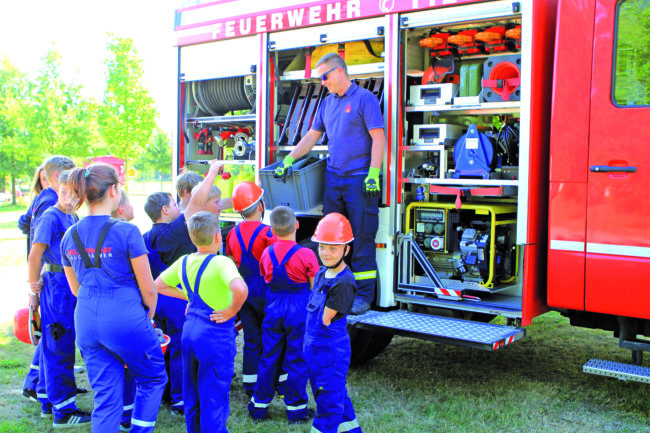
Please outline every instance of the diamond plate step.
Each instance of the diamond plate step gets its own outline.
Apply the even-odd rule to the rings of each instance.
[[[360,316],[348,316],[348,324],[362,328],[386,331],[386,327],[395,334],[463,346],[467,346],[492,351],[511,343],[525,336],[525,329],[469,321],[398,310],[386,312],[372,311]]]
[[[621,363],[596,359],[590,359],[583,367],[583,372],[593,374],[617,378],[620,380],[628,381],[627,380],[645,383],[650,383],[650,368],[636,365]]]

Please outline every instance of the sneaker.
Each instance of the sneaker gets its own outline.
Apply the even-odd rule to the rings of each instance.
[[[75,365],[73,370],[75,374],[80,374],[85,372],[86,370],[84,366],[79,365]]]
[[[268,415],[262,418],[256,418],[251,415],[249,411],[248,415],[250,419],[253,423],[262,423],[270,419]]]
[[[364,300],[358,298],[354,300],[353,306],[350,312],[351,315],[360,315],[364,314],[368,311],[369,311],[371,306],[370,303]]]
[[[55,428],[69,428],[79,426],[91,422],[91,414],[87,412],[76,409],[75,411],[67,413],[62,418],[54,417],[53,426]]]
[[[177,416],[181,417],[184,416],[184,410],[183,406],[172,406],[171,410],[170,412],[172,416]]]
[[[38,402],[37,394],[35,390],[26,388],[24,388],[22,392],[22,395],[26,398],[35,402]]]
[[[84,394],[88,393],[88,389],[82,388],[77,388],[76,390],[76,394]]]
[[[299,419],[293,420],[288,420],[289,425],[290,424],[303,424],[307,423],[312,419],[314,418],[315,414],[315,410],[311,408],[308,409],[308,414],[304,417]]]
[[[131,428],[131,422],[129,421],[125,421],[121,423],[120,422],[120,426],[119,430],[122,432],[129,432]]]
[[[49,418],[53,416],[53,413],[51,408],[47,409],[46,408],[42,408],[40,416],[42,418]]]

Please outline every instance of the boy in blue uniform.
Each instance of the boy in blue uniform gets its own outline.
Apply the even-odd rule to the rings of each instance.
[[[77,222],[77,218],[71,213],[77,200],[76,196],[68,187],[67,183],[69,172],[64,170],[58,177],[58,202],[43,212],[36,228],[28,261],[28,271],[30,284],[33,292],[40,284],[42,263],[45,271],[39,297],[34,298],[35,302],[40,302],[42,327],[41,354],[41,366],[48,399],[53,409],[43,408],[42,415],[50,415],[54,412],[53,424],[55,428],[79,425],[90,422],[90,413],[79,411],[76,405],[77,388],[74,376],[75,346],[74,312],[76,300],[72,295],[62,267],[60,245],[62,237],[68,228]]]
[[[185,412],[187,431],[191,433],[208,432],[218,433],[227,432],[226,423],[229,413],[229,392],[233,374],[236,350],[234,326],[234,318],[247,296],[247,287],[231,259],[217,255],[223,246],[219,226],[219,220],[216,215],[203,211],[195,214],[188,221],[188,229],[192,240],[198,249],[197,253],[184,256],[161,274],[155,282],[160,294],[190,299],[182,339]],[[179,283],[184,291],[176,288]]]
[[[307,379],[307,366],[302,354],[308,298],[315,276],[319,269],[318,261],[312,250],[302,247],[296,243],[296,230],[298,226],[295,215],[289,207],[279,206],[272,211],[270,218],[273,231],[278,237],[278,242],[265,249],[260,260],[260,271],[268,286],[262,331],[263,353],[259,366],[258,379],[254,394],[248,406],[250,416],[254,419],[265,419],[275,392],[275,386],[282,367],[287,374],[286,384],[283,388],[288,420],[292,423],[306,422],[313,415],[307,408],[308,398],[306,389]]]
[[[148,254],[153,279],[182,256],[195,252],[196,248],[190,238],[186,222],[192,215],[201,210],[206,210],[218,216],[220,212],[220,191],[213,183],[221,167],[218,163],[213,163],[205,178],[193,188],[193,194],[183,214],[170,194],[161,192],[152,194],[148,197],[144,210],[154,223],[150,231],[143,235]],[[185,299],[163,296],[158,299],[156,311],[156,325],[172,338],[168,347],[169,359],[168,364],[171,400],[171,414],[181,416],[184,412],[183,385],[183,366],[181,350],[182,331],[187,303]],[[188,177],[189,173],[182,175]],[[191,176],[188,181],[195,178]]]
[[[362,433],[358,422],[346,388],[346,378],[349,367],[351,353],[346,316],[353,306],[356,289],[354,276],[343,260],[349,249],[348,244],[354,240],[352,229],[349,222],[342,214],[330,213],[319,222],[312,240],[319,243],[319,255],[324,266],[317,274],[307,307],[308,312],[304,342],[304,356],[309,369],[309,379],[317,406],[317,412],[311,432],[328,433],[339,433],[343,432]]]
[[[42,164],[44,177],[47,179],[47,187],[40,192],[32,204],[32,212],[29,230],[29,244],[30,248],[33,241],[35,230],[43,213],[48,209],[57,203],[58,197],[56,192],[58,188],[58,179],[61,172],[74,168],[74,163],[68,157],[56,155],[46,159]],[[45,414],[51,411],[51,405],[48,400],[45,383],[44,372],[39,368],[42,358],[42,348],[39,343],[35,350],[30,370],[25,380],[23,395],[36,395],[42,406],[42,410]]]
[[[262,324],[264,316],[265,299],[267,288],[259,269],[259,260],[265,248],[276,242],[277,238],[272,233],[270,227],[262,223],[264,209],[264,205],[262,200],[264,191],[252,182],[245,181],[240,183],[234,188],[232,196],[233,209],[241,214],[244,220],[228,233],[226,244],[226,254],[233,258],[248,287],[249,292],[248,297],[239,314],[243,326],[244,334],[243,363],[242,369],[243,385],[248,396],[253,396],[258,376],[258,368],[262,353]]]

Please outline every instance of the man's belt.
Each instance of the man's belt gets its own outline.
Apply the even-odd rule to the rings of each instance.
[[[46,272],[50,272],[61,273],[65,271],[63,271],[63,267],[62,265],[46,264],[45,264],[44,268]]]

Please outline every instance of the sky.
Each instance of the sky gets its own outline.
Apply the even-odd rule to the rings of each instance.
[[[61,70],[62,80],[82,86],[82,94],[101,100],[105,89],[105,60],[108,56],[108,33],[133,39],[138,54],[143,60],[144,84],[154,99],[159,114],[158,125],[174,139],[174,121],[176,114],[176,93],[177,51],[173,31],[175,10],[188,2],[179,0],[113,0],[109,2],[92,0],[3,0],[0,4],[0,57],[7,57],[13,65],[32,78],[36,76],[42,65],[42,59],[53,46],[61,55]]]

